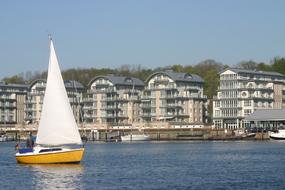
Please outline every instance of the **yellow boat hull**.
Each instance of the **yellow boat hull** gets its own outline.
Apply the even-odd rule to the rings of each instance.
[[[78,163],[82,160],[84,153],[84,148],[81,148],[77,149],[72,149],[67,151],[55,152],[42,153],[27,155],[16,155],[16,159],[18,163],[31,164],[46,164],[65,163]]]

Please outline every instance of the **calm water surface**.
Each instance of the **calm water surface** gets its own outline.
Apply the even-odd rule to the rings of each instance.
[[[0,189],[109,189],[205,189],[274,189],[278,190],[285,189],[285,142],[275,141],[268,141],[264,142],[254,141],[222,142],[197,141],[191,142],[157,142],[135,143],[88,143],[86,147],[86,153],[84,159],[80,165],[23,165],[15,163],[14,150],[14,143],[0,143]]]

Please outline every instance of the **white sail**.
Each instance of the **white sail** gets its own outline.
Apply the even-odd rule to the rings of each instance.
[[[45,145],[51,145],[74,144],[82,144],[82,143],[78,129],[72,110],[70,104],[66,91],[59,67],[57,57],[54,48],[52,40],[50,38],[50,52],[48,74],[44,99],[40,121],[36,140],[36,144]]]

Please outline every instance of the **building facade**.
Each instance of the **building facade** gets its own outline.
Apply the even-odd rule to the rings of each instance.
[[[8,84],[0,82],[0,122],[2,125],[11,124],[20,124],[24,123],[24,119],[25,113],[24,115],[25,103],[26,96],[28,89],[28,85],[12,84]]]
[[[33,81],[29,87],[29,88],[25,102],[25,117],[26,123],[32,124],[33,123],[37,124],[38,123],[40,119],[43,101],[45,90],[46,84],[46,80],[42,79],[38,79],[38,80]],[[64,81],[64,82],[74,115],[77,122],[81,122],[81,109],[82,95],[84,91],[85,90],[83,85],[76,81],[68,80]]]
[[[141,98],[141,112],[142,122],[163,121],[183,122],[190,123],[202,123],[206,122],[207,110],[207,98],[203,92],[203,86],[204,82],[202,78],[197,75],[186,73],[178,73],[170,71],[157,72],[149,76],[146,82],[146,86],[142,97]]]
[[[136,78],[130,77],[125,77],[110,75],[105,76],[99,76],[91,80],[89,84],[89,88],[87,91],[87,97],[84,99],[83,104],[84,121],[88,123],[111,124],[117,125],[126,124],[130,124],[134,122],[138,122],[140,119],[140,97],[143,91],[144,87],[144,83],[140,80]]]
[[[221,128],[236,129],[245,127],[247,123],[245,119],[248,115],[259,109],[280,109],[285,106],[285,98],[284,94],[285,86],[285,76],[279,73],[275,72],[270,72],[254,71],[242,69],[229,68],[224,71],[220,73],[220,86],[217,92],[217,96],[213,99],[213,116],[214,126],[217,128]]]
[[[280,129],[285,129],[285,109],[260,109],[258,110],[246,117],[245,120],[249,122],[248,129],[248,130],[255,131],[276,131]]]

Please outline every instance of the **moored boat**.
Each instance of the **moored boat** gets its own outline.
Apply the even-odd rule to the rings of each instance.
[[[146,141],[150,140],[150,139],[149,135],[143,134],[128,134],[130,135],[121,136],[121,141]]]
[[[0,135],[0,142],[6,142],[7,140],[7,136],[5,135]]]
[[[278,140],[285,140],[285,129],[280,129],[282,130],[278,130],[277,132],[270,132],[269,136],[271,139]]]

